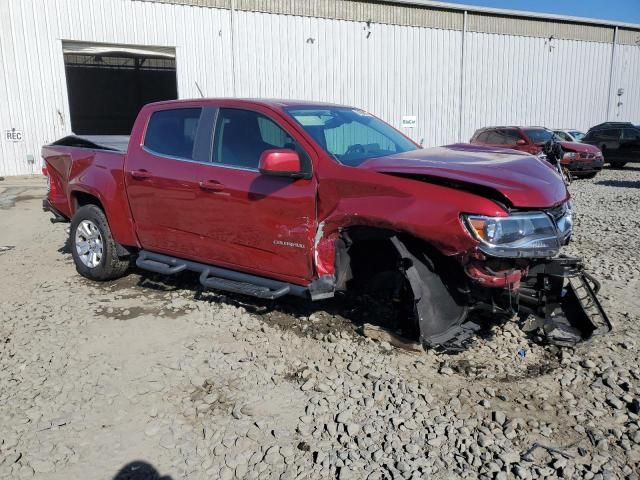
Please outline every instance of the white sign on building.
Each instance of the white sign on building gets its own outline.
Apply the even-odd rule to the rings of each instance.
[[[24,131],[13,128],[10,130],[6,130],[5,133],[4,137],[6,141],[13,142],[19,142],[23,141],[23,132]]]
[[[402,117],[401,126],[404,128],[413,128],[416,126],[417,118],[416,116],[404,116]]]

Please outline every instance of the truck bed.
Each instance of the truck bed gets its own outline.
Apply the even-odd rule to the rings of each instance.
[[[125,153],[127,150],[130,137],[125,135],[99,135],[85,136],[71,135],[61,138],[50,145],[75,147],[88,148],[96,150],[100,150],[115,151]]]
[[[132,221],[126,194],[124,175],[126,152],[117,147],[112,141],[110,145],[98,143],[89,138],[76,136],[68,136],[43,147],[42,154],[45,163],[50,184],[50,190],[46,200],[48,209],[53,211],[62,218],[70,219],[77,208],[86,202],[84,196],[89,196],[98,200],[110,221],[113,236],[119,243],[136,246],[137,242],[132,226]]]

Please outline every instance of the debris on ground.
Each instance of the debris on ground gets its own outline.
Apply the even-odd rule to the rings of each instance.
[[[416,355],[360,334],[350,318],[363,314],[347,312],[340,297],[312,307],[285,299],[271,304],[237,296],[197,291],[197,277],[162,278],[136,272],[115,282],[91,283],[76,274],[66,243],[65,225],[50,224],[35,198],[45,193],[44,180],[7,180],[6,185],[25,192],[0,211],[0,226],[15,226],[0,231],[0,244],[18,246],[0,255],[4,279],[0,292],[0,478],[113,478],[120,472],[130,472],[134,461],[172,479],[291,478],[432,478],[532,479],[536,478],[637,479],[640,468],[640,295],[639,189],[640,169],[605,170],[594,179],[574,181],[570,186],[575,212],[575,236],[566,253],[583,257],[589,271],[602,281],[601,301],[616,327],[611,333],[569,349],[548,345],[535,333],[525,333],[514,321],[494,325],[456,355],[429,350]]]

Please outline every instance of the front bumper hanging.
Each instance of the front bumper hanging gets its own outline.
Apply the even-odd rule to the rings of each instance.
[[[611,332],[612,325],[597,297],[600,287],[599,282],[585,271],[580,258],[562,256],[543,262],[531,267],[527,275],[522,281],[519,293],[519,310],[521,314],[531,314],[522,327],[526,331],[540,331],[550,343],[562,346],[572,346],[582,341]]]

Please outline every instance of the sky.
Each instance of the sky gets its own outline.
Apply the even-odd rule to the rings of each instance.
[[[442,0],[446,2],[516,10],[547,13],[610,20],[628,23],[640,24],[640,0]]]

